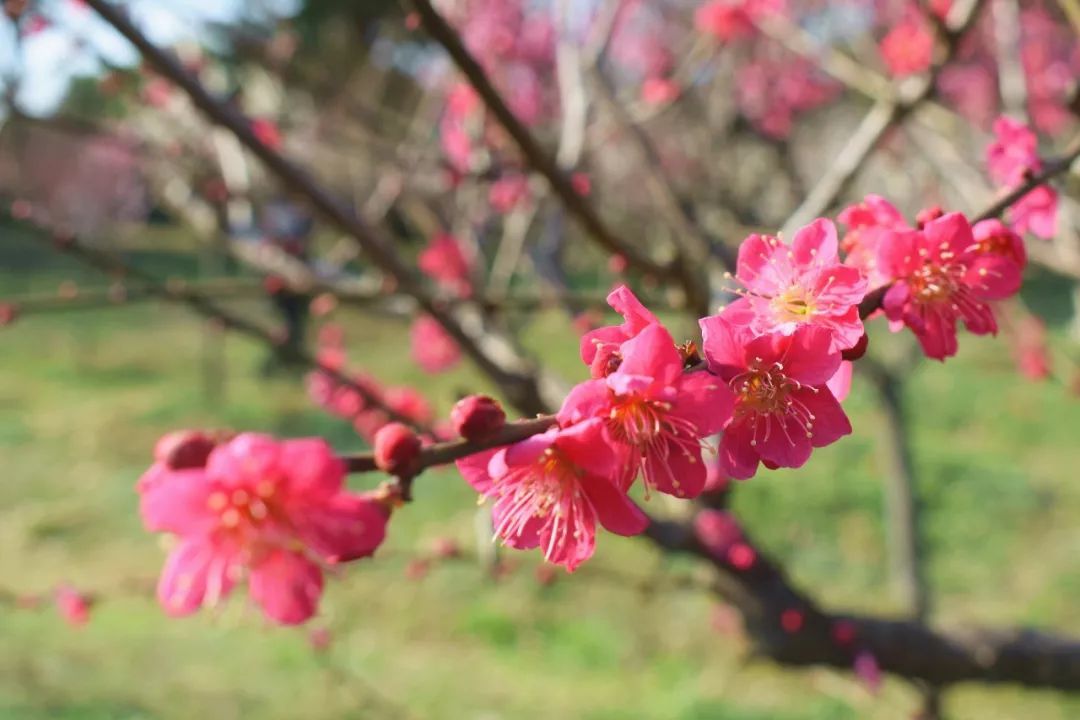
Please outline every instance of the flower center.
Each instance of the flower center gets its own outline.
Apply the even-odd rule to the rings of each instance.
[[[788,288],[781,294],[774,297],[771,301],[772,310],[780,320],[786,322],[805,322],[814,314],[815,310],[814,304],[808,293],[801,287],[796,285]]]
[[[651,443],[663,430],[665,414],[671,409],[670,404],[648,399],[637,394],[627,396],[617,396],[608,417],[608,426],[616,440],[633,446],[645,446]]]
[[[909,282],[914,299],[921,304],[933,304],[950,300],[956,292],[959,286],[954,267],[928,263],[921,267],[910,277]]]
[[[788,394],[799,385],[784,374],[782,366],[778,362],[766,367],[756,362],[751,365],[748,371],[730,380],[730,386],[737,396],[736,412],[744,414],[749,413],[769,414],[782,411],[786,408]]]
[[[513,469],[495,481],[502,509],[500,520],[494,531],[497,536],[507,539],[524,535],[531,520],[538,519],[543,523],[548,538],[544,553],[549,561],[554,560],[558,549],[570,541],[581,537],[581,525],[592,510],[580,487],[581,474],[579,469],[555,448],[548,448],[535,463]]]
[[[636,461],[625,465],[620,471],[619,484],[629,487],[640,469],[643,475],[647,500],[652,489],[658,487],[672,487],[676,494],[681,494],[681,479],[673,475],[668,462],[673,453],[680,453],[690,460],[700,461],[700,453],[706,446],[695,423],[674,413],[671,403],[649,398],[637,393],[615,396],[607,420],[609,430],[616,441],[632,448],[637,455]]]
[[[211,493],[207,500],[207,507],[218,515],[220,527],[229,530],[258,527],[271,515],[271,509],[268,503],[275,493],[275,484],[269,481],[263,481],[256,486],[254,494],[243,488],[230,490],[220,489]]]
[[[1019,262],[1021,261],[1018,255],[1011,239],[1008,234],[999,232],[987,236],[976,242],[976,249],[980,254],[993,255],[999,255],[1014,259]]]
[[[766,366],[760,359],[755,359],[746,372],[733,378],[729,383],[737,397],[735,412],[736,418],[747,418],[753,428],[751,446],[767,441],[776,433],[782,434],[789,444],[794,444],[793,432],[798,431],[808,437],[813,437],[813,427],[816,417],[796,391],[805,390],[817,393],[817,388],[805,386],[785,375],[781,362]]]
[[[577,468],[569,462],[555,448],[547,448],[533,465],[514,469],[494,481],[501,497],[511,496],[513,507],[520,511],[521,523],[532,517],[544,517],[558,510],[560,503],[569,495],[573,493],[579,480]]]

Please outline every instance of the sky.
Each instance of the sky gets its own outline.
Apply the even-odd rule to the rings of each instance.
[[[13,24],[0,16],[0,82],[7,83],[14,74],[19,77],[18,105],[23,112],[34,115],[46,115],[54,111],[63,98],[73,76],[98,74],[103,68],[100,57],[115,65],[128,66],[138,63],[138,55],[129,43],[88,8],[73,0],[43,0],[37,4],[50,26],[19,39]],[[128,8],[132,18],[148,37],[161,46],[199,37],[205,23],[233,23],[243,16],[262,12],[277,15],[294,14],[300,0],[130,0],[119,4]]]

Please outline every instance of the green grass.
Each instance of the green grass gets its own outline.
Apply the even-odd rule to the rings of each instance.
[[[826,670],[787,671],[747,657],[745,640],[710,630],[711,599],[687,589],[646,595],[612,580],[610,571],[641,579],[694,566],[658,556],[646,543],[603,536],[593,563],[545,588],[534,581],[535,554],[508,554],[517,569],[497,582],[469,562],[438,565],[420,581],[405,579],[405,566],[439,536],[451,536],[472,549],[475,497],[453,472],[430,473],[417,484],[417,501],[395,516],[390,539],[374,560],[351,566],[329,583],[318,626],[330,628],[335,640],[324,654],[310,649],[305,631],[270,627],[237,596],[219,613],[169,621],[138,585],[155,577],[164,555],[160,542],[140,529],[133,486],[158,435],[179,426],[226,426],[294,435],[323,434],[344,450],[361,447],[348,427],[309,406],[296,380],[261,381],[256,371],[265,351],[241,339],[218,339],[180,309],[146,306],[30,318],[0,332],[0,587],[43,594],[64,581],[102,595],[89,626],[72,630],[50,609],[0,611],[0,718],[86,720],[150,718],[548,718],[692,720],[819,720],[910,717],[918,700],[906,685],[891,680],[875,698],[845,674]],[[921,363],[908,388],[938,617],[942,623],[1031,624],[1080,633],[1075,601],[1080,589],[1080,493],[1073,470],[1080,465],[1080,404],[1059,385],[1027,383],[1013,372],[1000,341],[964,338],[961,357],[944,365]],[[879,419],[872,398],[860,387],[848,402],[856,435],[819,452],[803,471],[767,473],[738,487],[736,507],[757,538],[827,605],[884,612],[899,609],[889,592],[878,464]],[[467,367],[429,380],[406,361],[406,328],[395,321],[344,314],[354,358],[388,382],[422,384],[444,412],[459,391],[485,387]],[[967,687],[949,693],[950,718],[1065,718],[1080,716],[1080,703],[1053,693]],[[581,378],[573,334],[557,315],[526,318],[525,338],[573,379]],[[32,283],[21,265],[0,274],[0,294],[54,285],[70,268],[20,256],[34,268]],[[204,393],[204,342],[224,353],[224,393]],[[678,511],[661,499],[652,500],[653,512]],[[261,315],[263,306],[251,302],[240,309]],[[362,488],[376,478],[353,479]]]

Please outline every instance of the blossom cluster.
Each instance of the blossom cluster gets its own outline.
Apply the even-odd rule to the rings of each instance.
[[[710,437],[720,436],[716,456],[723,474],[733,479],[750,479],[760,468],[801,468],[815,450],[833,443],[853,430],[841,404],[851,382],[851,365],[867,348],[861,305],[871,291],[881,294],[880,307],[893,329],[910,328],[929,357],[943,359],[956,353],[958,319],[975,335],[997,332],[992,303],[1018,291],[1026,258],[1020,236],[996,219],[972,224],[961,214],[926,209],[913,227],[883,198],[872,196],[840,214],[848,230],[842,242],[832,221],[819,219],[795,233],[789,245],[778,237],[752,234],[740,245],[735,276],[738,299],[701,321],[701,354],[693,343],[678,344],[664,325],[625,285],[614,289],[607,301],[623,318],[622,324],[590,330],[581,340],[581,358],[592,376],[569,392],[550,430],[518,443],[478,453],[457,461],[463,477],[491,503],[495,533],[511,548],[540,548],[546,560],[573,570],[594,552],[598,525],[621,536],[644,532],[648,521],[628,493],[640,479],[646,499],[654,492],[694,499],[706,486]]]

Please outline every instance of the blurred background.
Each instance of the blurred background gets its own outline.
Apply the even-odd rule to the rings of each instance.
[[[502,393],[383,275],[222,129],[207,122],[185,96],[81,1],[5,2],[0,28],[0,200],[0,718],[619,718],[767,720],[917,717],[922,690],[867,670],[789,669],[755,657],[738,614],[706,591],[710,576],[694,560],[664,555],[645,543],[604,536],[594,559],[571,576],[544,566],[537,555],[496,549],[477,514],[475,494],[452,469],[426,475],[374,559],[345,568],[329,582],[318,618],[302,628],[273,628],[236,596],[219,611],[171,621],[152,597],[165,548],[142,529],[134,486],[161,434],[182,427],[230,428],[326,438],[341,451],[362,451],[372,429],[328,411],[307,361],[323,348],[343,346],[351,373],[376,383],[400,410],[434,422],[467,392]],[[931,203],[974,213],[995,196],[983,158],[992,120],[1003,111],[1029,120],[1050,156],[1077,133],[1078,7],[1074,2],[990,2],[945,62],[905,68],[880,46],[894,29],[913,24],[933,36],[933,22],[910,2],[789,2],[779,21],[711,22],[691,0],[472,0],[438,3],[521,121],[627,246],[662,260],[690,234],[706,239],[711,306],[727,297],[721,257],[752,231],[777,232],[845,154],[882,97],[932,73],[932,98],[882,126],[853,171],[813,215],[829,215],[873,191],[913,214]],[[1075,175],[1064,182],[1056,236],[1037,240],[1021,299],[1001,308],[998,338],[962,335],[960,355],[944,364],[920,359],[910,339],[871,322],[872,373],[857,376],[846,406],[856,432],[795,471],[765,472],[731,492],[731,511],[820,605],[884,615],[910,615],[912,595],[926,595],[935,626],[1031,626],[1080,635],[1080,528],[1077,279],[1080,275]],[[565,385],[587,377],[576,351],[581,330],[612,319],[602,299],[614,284],[627,281],[681,336],[695,337],[687,289],[654,280],[592,242],[529,166],[407,7],[389,0],[135,0],[121,4],[147,38],[170,48],[215,96],[247,116],[259,141],[299,162],[340,201],[390,233],[396,251],[452,300],[475,305],[485,328]],[[1080,698],[1051,691],[965,685],[947,691],[950,718],[1080,718]],[[228,332],[221,322],[155,295],[193,291],[265,329],[268,343]],[[69,236],[140,274],[99,271],[57,241]],[[914,526],[897,521],[896,493],[918,499]],[[905,566],[901,548],[911,531],[921,539],[915,567]],[[654,496],[648,510],[678,516],[686,510]],[[836,70],[837,59],[853,61],[855,76]]]

